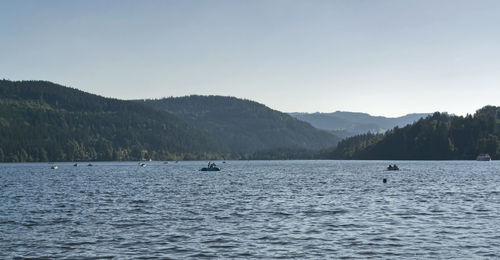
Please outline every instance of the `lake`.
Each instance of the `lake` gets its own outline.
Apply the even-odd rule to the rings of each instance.
[[[137,162],[94,162],[92,168],[83,163],[76,167],[71,163],[58,163],[59,169],[52,170],[48,163],[0,164],[0,258],[69,258],[164,259],[245,258],[249,259],[334,258],[426,259],[430,258],[479,259],[500,257],[500,162],[449,161],[229,161],[225,164],[218,162],[221,172],[200,172],[209,162],[148,162],[146,167],[139,167]],[[401,171],[385,171],[389,163],[397,163]]]

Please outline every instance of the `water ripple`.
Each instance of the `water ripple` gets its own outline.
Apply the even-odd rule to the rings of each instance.
[[[182,162],[175,164],[151,163],[145,168],[137,168],[136,163],[95,163],[93,167],[73,167],[71,163],[59,164],[59,169],[53,171],[45,164],[0,164],[0,198],[0,259],[270,259],[330,259],[402,259],[454,258],[470,259],[499,258],[500,238],[500,191],[498,187],[500,163],[456,162],[397,162],[403,170],[399,172],[386,172],[384,166],[392,162],[374,161],[239,161],[226,163],[222,171],[206,174],[198,171],[206,162]],[[382,184],[382,178],[389,181]]]

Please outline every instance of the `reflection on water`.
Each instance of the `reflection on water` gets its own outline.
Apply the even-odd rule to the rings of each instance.
[[[135,163],[94,163],[93,167],[63,163],[54,171],[48,164],[0,164],[0,258],[57,258],[94,257],[183,259],[218,258],[321,258],[344,257],[365,259],[370,258],[498,258],[500,245],[500,186],[500,162],[397,162],[401,171],[386,171],[387,165],[394,162],[375,161],[228,161],[219,172],[199,172],[200,168],[206,166],[206,162],[148,163],[147,167],[141,167]]]

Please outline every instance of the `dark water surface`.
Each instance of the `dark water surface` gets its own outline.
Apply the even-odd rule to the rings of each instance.
[[[392,172],[384,170],[390,162],[378,161],[230,161],[225,164],[219,163],[223,170],[219,172],[199,172],[199,168],[206,166],[206,162],[150,163],[143,168],[134,163],[94,163],[93,167],[58,164],[59,169],[51,170],[49,164],[0,164],[0,258],[118,258],[170,259],[235,258],[262,259],[279,258],[356,258],[473,259],[500,258],[500,163],[467,161],[449,162],[397,162],[402,171]]]

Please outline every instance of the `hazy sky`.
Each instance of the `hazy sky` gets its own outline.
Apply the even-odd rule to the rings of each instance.
[[[367,112],[374,115],[396,116],[414,112],[446,111],[457,114],[471,113],[487,104],[500,105],[500,1],[418,0],[378,1],[374,0],[314,1],[273,0],[219,1],[200,0],[158,1],[44,1],[0,0],[0,78],[16,80],[38,79],[47,80],[105,96],[124,99],[155,98],[193,94],[211,94],[233,96],[254,100],[281,111],[330,112],[338,110]]]

